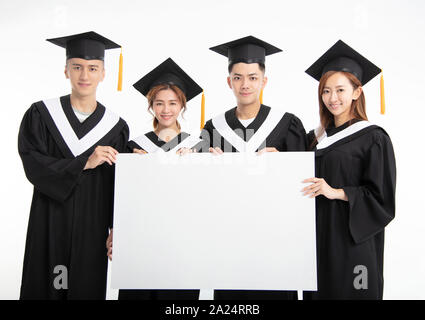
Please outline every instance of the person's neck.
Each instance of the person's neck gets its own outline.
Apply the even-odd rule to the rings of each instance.
[[[243,120],[251,119],[256,117],[260,109],[261,105],[259,101],[252,104],[246,105],[238,104],[236,110],[236,115],[238,119]]]
[[[334,117],[334,122],[335,128],[337,128],[342,125],[346,123],[346,122],[351,120],[355,118],[352,116],[342,116],[340,117]]]
[[[170,141],[177,136],[181,132],[176,123],[172,126],[168,127],[162,126],[159,122],[154,132],[160,139],[166,142],[168,142]]]
[[[89,114],[95,111],[95,110],[97,106],[96,96],[95,95],[91,96],[81,96],[73,92],[72,92],[70,96],[71,104],[74,108],[83,113],[85,113]]]

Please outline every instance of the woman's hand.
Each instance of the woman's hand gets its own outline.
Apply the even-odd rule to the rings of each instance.
[[[182,156],[186,154],[195,153],[197,152],[196,149],[186,148],[182,148],[180,149],[175,153],[181,156]]]
[[[112,250],[113,234],[113,229],[110,229],[110,232],[106,242],[107,254],[108,257],[111,262],[112,260]]]
[[[274,147],[268,147],[264,148],[257,152],[257,155],[261,155],[268,152],[280,152]]]
[[[141,149],[134,148],[133,151],[133,153],[143,154],[147,154],[147,152],[145,150]]]
[[[305,179],[302,183],[313,183],[303,189],[300,191],[304,192],[304,196],[310,195],[310,199],[319,195],[322,195],[331,200],[340,200],[349,201],[343,189],[335,189],[328,185],[326,181],[322,178],[318,178],[314,177],[314,178]]]
[[[217,155],[223,154],[223,152],[219,147],[215,147],[215,148],[210,147],[209,150],[210,153]]]

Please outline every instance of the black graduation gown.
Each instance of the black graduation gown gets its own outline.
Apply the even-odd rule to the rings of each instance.
[[[120,289],[119,291],[118,300],[199,300],[199,290],[161,290],[139,289]],[[167,152],[175,147],[191,135],[183,131],[178,135],[168,142],[162,140],[152,131],[145,134],[145,136],[151,140],[155,145]],[[132,152],[134,148],[139,149],[144,149],[136,142],[132,140],[128,144],[128,151]]]
[[[306,151],[306,141],[305,130],[300,120],[294,115],[286,112],[276,126],[267,137],[265,143],[261,147],[275,147],[279,152],[290,151]],[[256,290],[214,290],[214,300],[297,300],[297,291]],[[248,133],[257,132],[266,119],[271,109],[269,106],[261,105],[259,112],[254,120],[245,128],[236,116],[236,107],[225,112],[225,118],[227,123],[232,130],[237,130],[244,141],[248,141],[253,136]],[[206,143],[206,147],[202,151],[208,151],[208,147],[219,147],[224,151],[239,152],[230,143],[215,130],[212,120],[206,122],[201,136]],[[213,134],[217,135],[214,138]]]
[[[267,137],[265,143],[261,147],[275,147],[279,152],[288,151],[306,151],[306,143],[305,130],[300,120],[294,115],[290,113],[285,113],[280,121]],[[255,119],[245,128],[236,116],[236,106],[225,113],[225,118],[228,125],[233,130],[245,141],[249,141],[253,133],[255,134],[267,118],[271,108],[262,104]],[[217,132],[211,120],[206,122],[201,134],[201,138],[206,142],[202,151],[207,152],[209,147],[219,147],[225,152],[238,152],[235,147]]]
[[[342,188],[348,197],[348,201],[336,200],[330,200],[321,195],[316,198],[317,265],[318,269],[318,292],[304,292],[304,299],[382,299],[383,287],[384,227],[395,217],[395,202],[396,168],[394,153],[391,141],[387,133],[380,127],[372,125],[342,139],[323,149],[316,150],[315,155],[316,177],[324,178],[329,185],[334,188]],[[366,275],[364,270],[354,270],[356,266],[365,266],[367,271],[367,289],[356,289],[354,285],[355,280],[357,282]],[[327,129],[327,135],[331,136],[348,127],[347,123],[339,127]],[[312,130],[309,134],[310,143],[315,138]],[[361,281],[364,286],[366,281]]]
[[[111,146],[120,152],[124,151],[128,140],[129,129],[125,121],[117,117],[118,121],[109,132],[105,132],[101,139],[82,154],[74,156],[58,129],[45,104],[41,101],[32,105],[24,115],[19,132],[18,147],[27,178],[34,186],[34,190],[27,233],[20,298],[25,299],[105,299],[106,293],[107,269],[106,242],[108,230],[112,223],[113,205],[114,167],[104,164],[94,169],[83,171],[88,158],[98,145]],[[82,123],[74,116],[69,95],[59,99],[67,119],[79,139],[83,138],[102,119],[106,108],[99,103],[92,115]],[[65,276],[63,270],[54,272],[55,266],[65,266],[68,271],[68,289],[54,289],[54,277]]]

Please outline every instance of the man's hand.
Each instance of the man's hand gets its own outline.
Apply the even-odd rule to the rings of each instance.
[[[175,153],[181,156],[186,155],[184,154],[196,153],[197,151],[196,149],[186,148],[185,147],[180,149]]]
[[[147,152],[145,150],[141,149],[134,148],[133,151],[133,153],[143,154],[147,154]]]
[[[279,152],[276,148],[272,147],[268,147],[264,148],[256,153],[258,154],[256,155],[261,155],[268,152]]]
[[[118,153],[115,149],[109,146],[97,146],[94,151],[90,156],[84,168],[84,170],[91,169],[93,169],[100,165],[101,165],[106,162],[110,165],[111,165],[116,162],[116,156]]]
[[[217,155],[223,154],[223,152],[219,147],[215,147],[215,148],[210,147],[209,150],[210,153]]]

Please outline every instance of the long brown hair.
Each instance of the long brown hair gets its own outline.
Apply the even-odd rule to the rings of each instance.
[[[318,90],[319,110],[320,121],[321,127],[318,136],[320,136],[330,125],[334,123],[334,117],[328,109],[324,103],[322,97],[325,85],[328,79],[333,75],[339,72],[346,76],[352,85],[354,90],[362,86],[361,82],[352,74],[348,72],[338,71],[327,71],[321,78],[319,84]],[[362,120],[368,120],[366,112],[366,104],[365,97],[363,89],[358,99],[352,101],[350,113],[352,114],[353,118],[350,122],[355,119]],[[315,138],[312,145],[317,144],[317,137]]]
[[[153,112],[152,113],[153,105],[153,104],[156,98],[156,96],[161,90],[165,90],[170,89],[177,95],[179,101],[182,106],[182,111],[183,109],[182,115],[186,110],[186,97],[182,90],[178,87],[176,85],[168,84],[160,84],[151,88],[146,97],[147,97],[148,101],[148,112],[150,112],[154,117],[153,121],[153,125],[154,129],[156,129],[158,125],[158,121]],[[181,128],[179,122],[177,120],[177,126],[180,131]]]

